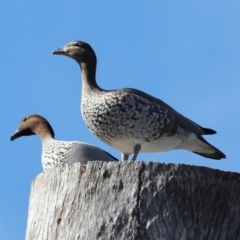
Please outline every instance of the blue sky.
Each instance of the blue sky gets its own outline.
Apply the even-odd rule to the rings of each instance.
[[[240,96],[240,28],[239,1],[186,1],[182,2],[164,1],[104,1],[74,1],[57,2],[5,1],[1,3],[0,14],[0,44],[1,48],[0,73],[0,101],[2,112],[0,120],[1,132],[0,141],[1,145],[0,192],[0,239],[11,240],[23,239],[25,235],[29,197],[31,182],[42,170],[40,161],[41,147],[40,140],[36,136],[22,138],[10,143],[10,137],[16,129],[21,119],[26,115],[34,113],[41,114],[49,120],[55,131],[57,140],[78,140],[88,142],[104,149],[119,158],[119,153],[93,136],[85,126],[80,115],[80,94],[81,84],[79,67],[73,60],[59,56],[53,56],[51,52],[73,40],[82,40],[90,43],[98,56],[97,80],[101,88],[114,89],[125,87],[137,88],[165,101],[181,113],[204,127],[215,129],[219,133],[205,137],[209,142],[223,151],[227,156],[227,160],[217,161],[204,158],[186,151],[176,151],[152,154],[140,154],[137,160],[148,160],[169,163],[180,163],[205,166],[230,171],[240,172],[239,150]]]

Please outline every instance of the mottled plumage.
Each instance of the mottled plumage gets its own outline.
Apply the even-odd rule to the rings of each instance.
[[[89,161],[99,160],[104,161],[117,161],[117,159],[112,156],[108,153],[99,148],[92,145],[84,142],[72,141],[59,141],[54,139],[54,132],[51,126],[47,120],[41,116],[35,114],[24,118],[20,124],[17,130],[11,138],[13,140],[19,137],[24,136],[34,135],[35,134],[39,136],[42,142],[42,155],[41,159],[42,165],[44,172],[45,172],[52,168],[66,163],[70,164],[72,163],[79,162],[85,164]]]
[[[170,137],[176,134],[176,132],[181,133],[182,129],[172,121],[172,117],[167,110],[156,104],[151,103],[145,99],[137,96],[127,94],[125,91],[118,90],[116,91],[106,92],[105,94],[101,94],[101,92],[92,97],[91,101],[88,101],[88,98],[83,98],[81,106],[83,119],[90,130],[103,141],[111,145],[120,145],[122,141],[125,146],[122,147],[121,152],[130,153],[132,152],[132,144],[125,144],[126,141],[133,142],[137,139],[141,142],[152,142],[156,141],[160,138]],[[151,149],[145,149],[145,152],[151,152]],[[157,146],[155,147],[160,148],[161,146]]]
[[[137,156],[139,152],[155,152],[166,151],[174,149],[184,149],[212,159],[218,159],[225,158],[225,155],[219,150],[207,142],[201,135],[217,133],[211,129],[203,128],[177,112],[163,101],[136,89],[132,89],[128,88],[108,91],[102,89],[97,85],[95,77],[97,60],[94,52],[90,45],[81,41],[74,41],[53,52],[53,54],[65,55],[72,58],[78,62],[82,71],[82,92],[81,109],[83,120],[92,133],[104,142],[117,149],[122,153],[122,160],[127,160],[129,155],[133,153],[132,160],[136,160]]]

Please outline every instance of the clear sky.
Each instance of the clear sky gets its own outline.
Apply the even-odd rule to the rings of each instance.
[[[82,40],[88,42],[94,49],[98,57],[97,80],[101,88],[114,89],[125,87],[137,88],[163,100],[183,114],[204,127],[212,128],[219,133],[205,138],[227,155],[227,159],[219,161],[210,160],[186,151],[178,151],[150,154],[140,154],[138,160],[147,160],[168,163],[180,163],[204,166],[230,171],[240,172],[240,163],[238,154],[240,130],[239,126],[240,118],[240,1],[234,1],[148,1],[76,1],[24,1],[2,1],[0,11],[0,44],[1,48],[0,67],[0,101],[2,114],[0,120],[1,135],[0,202],[0,239],[9,240],[24,239],[27,219],[28,204],[31,182],[42,170],[40,161],[41,143],[36,136],[20,138],[10,143],[10,137],[16,129],[20,121],[25,115],[37,113],[47,118],[52,125],[59,140],[78,140],[91,143],[120,158],[120,153],[103,143],[90,133],[84,124],[80,114],[80,102],[81,92],[80,69],[74,61],[65,57],[51,55],[52,51],[61,47],[72,40]]]

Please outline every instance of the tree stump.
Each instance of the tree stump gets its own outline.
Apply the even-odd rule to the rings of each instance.
[[[99,239],[106,240],[110,239],[115,240],[121,239],[152,240],[240,240],[240,174],[212,169],[204,167],[146,162],[90,162],[85,166],[78,163],[56,168],[45,173],[41,173],[32,183],[26,236],[26,240],[92,240]]]

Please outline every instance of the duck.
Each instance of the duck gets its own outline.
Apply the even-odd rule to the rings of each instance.
[[[76,141],[60,141],[54,139],[55,134],[53,129],[49,122],[45,118],[40,115],[36,114],[32,114],[23,118],[14,134],[11,136],[10,140],[12,141],[23,136],[27,136],[36,135],[41,139],[42,145],[42,153],[41,160],[43,171],[46,172],[53,168],[66,163],[69,164],[79,162],[82,164],[87,164],[88,161],[98,161],[96,160],[111,162],[118,161],[114,156],[103,150],[88,143]]]
[[[211,129],[202,127],[179,113],[166,103],[159,99],[140,90],[131,88],[124,88],[113,90],[105,90],[100,87],[96,80],[97,57],[92,47],[87,42],[75,40],[52,52],[55,55],[61,55],[69,57],[77,62],[81,70],[82,87],[81,94],[81,115],[86,125],[95,136],[105,143],[118,150],[121,154],[121,159],[126,162],[131,154],[131,160],[135,161],[139,153],[144,152],[153,153],[174,150],[186,150],[207,158],[217,160],[226,158],[225,154],[204,139],[202,135],[209,135],[217,133]]]

